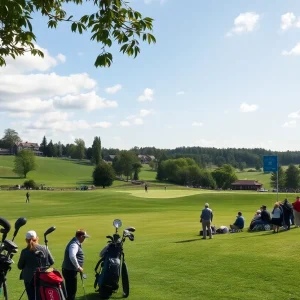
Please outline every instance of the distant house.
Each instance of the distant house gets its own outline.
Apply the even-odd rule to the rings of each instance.
[[[10,155],[11,154],[10,149],[8,149],[0,148],[0,155]]]
[[[151,162],[149,161],[155,160],[155,157],[154,156],[146,155],[138,155],[138,159],[139,158],[141,163],[144,164],[148,164]]]
[[[16,155],[19,151],[24,150],[29,150],[33,151],[34,154],[38,156],[42,156],[43,154],[43,152],[39,151],[39,145],[36,143],[29,142],[25,141],[27,142],[19,142],[15,144],[14,148],[14,152]]]
[[[235,190],[257,190],[261,188],[262,188],[263,184],[259,183],[258,181],[252,180],[237,180],[236,182],[232,183],[232,189]]]
[[[108,155],[103,159],[107,162],[112,162],[116,156],[117,155]]]

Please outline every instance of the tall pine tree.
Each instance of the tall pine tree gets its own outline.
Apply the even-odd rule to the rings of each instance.
[[[100,137],[95,137],[93,142],[92,149],[92,162],[97,165],[101,162],[102,159],[101,154],[101,141]]]
[[[296,189],[299,188],[300,184],[300,172],[298,168],[294,165],[290,164],[287,170],[286,169],[285,178],[285,184],[286,188],[292,189]]]
[[[45,136],[44,135],[42,142],[40,146],[40,151],[44,153],[42,154],[45,156],[47,156],[47,140]]]

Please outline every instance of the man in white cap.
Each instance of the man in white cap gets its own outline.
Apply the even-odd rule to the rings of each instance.
[[[202,211],[200,218],[200,222],[202,223],[203,233],[203,238],[201,239],[206,239],[207,233],[207,229],[208,231],[210,239],[212,239],[212,234],[211,225],[213,218],[213,213],[211,209],[209,208],[209,204],[207,203],[206,202],[205,207]]]
[[[65,281],[66,288],[67,294],[67,300],[75,300],[77,289],[77,272],[83,273],[84,256],[82,248],[82,244],[86,238],[91,237],[82,229],[77,230],[74,238],[70,241],[66,247],[64,256],[64,260],[62,266],[62,271]]]

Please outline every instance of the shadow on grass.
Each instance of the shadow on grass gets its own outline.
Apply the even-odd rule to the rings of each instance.
[[[75,165],[76,164],[87,166],[92,166],[93,164],[91,162],[87,161],[74,161]]]
[[[88,293],[90,294],[86,294],[86,297],[82,296],[75,299],[82,300],[101,300],[100,295],[99,297],[99,293]],[[124,299],[124,297],[120,295],[113,295],[108,299]]]
[[[197,239],[193,239],[185,240],[174,242],[172,243],[187,243],[197,241],[199,241],[203,238],[199,238]]]
[[[12,176],[0,176],[0,179],[24,179],[24,177]]]

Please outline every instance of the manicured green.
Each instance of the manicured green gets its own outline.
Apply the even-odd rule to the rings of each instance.
[[[77,187],[81,185],[93,185],[92,175],[94,168],[88,160],[73,160],[54,158],[40,157],[36,157],[37,169],[28,173],[26,178],[35,180],[38,185],[43,184],[50,187]],[[0,156],[0,186],[11,186],[20,184],[21,186],[24,182],[26,180],[13,172],[14,166],[14,156]],[[140,180],[144,180],[154,182],[156,182],[155,178],[156,172],[151,170],[148,165],[143,165],[142,171],[140,173]],[[115,181],[113,186],[117,186],[127,184],[129,184],[121,181]]]
[[[209,202],[215,214],[213,223],[217,226],[228,225],[234,221],[237,211],[241,210],[245,215],[247,227],[256,210],[263,204],[271,208],[276,199],[276,195],[271,193],[206,192],[190,189],[167,190],[150,188],[148,193],[141,189],[128,189],[125,193],[119,189],[109,189],[94,191],[59,192],[55,191],[31,191],[31,203],[25,204],[25,191],[0,191],[1,215],[13,223],[20,216],[27,216],[28,222],[20,231],[15,241],[22,250],[24,246],[24,236],[26,231],[32,229],[37,231],[43,244],[42,233],[49,227],[54,225],[57,229],[48,237],[50,249],[55,259],[55,266],[60,269],[65,245],[73,235],[76,229],[85,228],[92,237],[83,244],[86,257],[84,270],[88,275],[85,286],[90,299],[98,299],[97,295],[93,294],[94,268],[100,251],[106,244],[105,236],[114,232],[112,222],[114,218],[120,218],[125,226],[136,226],[135,242],[127,241],[124,246],[129,270],[131,293],[129,299],[138,300],[210,299],[246,300],[261,299],[267,300],[282,299],[300,299],[300,292],[296,285],[299,278],[298,266],[300,262],[298,251],[300,244],[300,228],[277,234],[266,232],[250,233],[246,232],[213,236],[212,240],[201,240],[198,234],[200,229],[199,214],[205,202]],[[15,263],[8,275],[8,285],[11,299],[18,299],[23,289],[22,281],[18,280],[19,272]],[[83,292],[79,281],[78,288],[78,299],[82,299]],[[294,200],[296,195],[288,195],[290,201]],[[19,254],[14,259],[17,264]],[[281,194],[280,199],[288,196]]]

